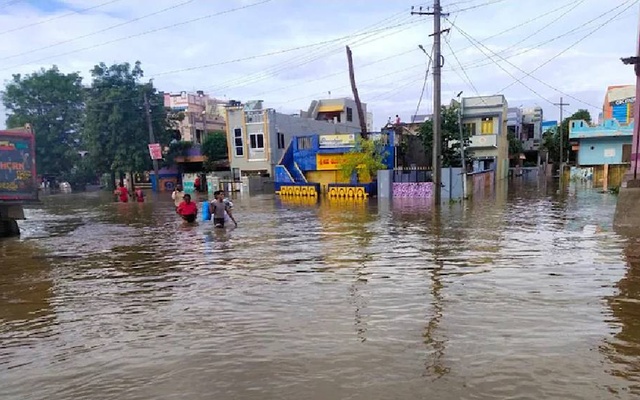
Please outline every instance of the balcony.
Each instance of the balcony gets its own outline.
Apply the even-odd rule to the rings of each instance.
[[[471,148],[481,149],[482,148],[488,149],[497,148],[497,135],[493,134],[491,135],[485,134],[487,135],[474,135],[470,137],[470,143],[468,147]]]

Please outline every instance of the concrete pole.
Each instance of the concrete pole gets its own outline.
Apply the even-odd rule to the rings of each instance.
[[[434,202],[436,206],[440,206],[441,202],[441,69],[442,65],[441,48],[441,11],[440,0],[434,0],[434,8],[433,12],[434,18],[434,67],[433,71],[434,87],[433,127],[433,136],[432,145],[433,149],[432,160],[434,191]]]

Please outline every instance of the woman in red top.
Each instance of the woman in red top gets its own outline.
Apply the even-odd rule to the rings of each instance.
[[[115,193],[119,198],[120,201],[124,203],[128,202],[129,194],[128,190],[124,185],[123,183],[120,183],[118,189],[116,189]]]
[[[184,199],[179,205],[176,210],[179,215],[187,222],[191,223],[195,221],[198,212],[196,203],[191,202],[191,197],[189,194],[185,194]]]

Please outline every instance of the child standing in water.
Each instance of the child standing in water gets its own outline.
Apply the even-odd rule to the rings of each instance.
[[[213,220],[215,228],[224,228],[225,220],[225,212],[229,217],[234,223],[235,227],[237,227],[237,223],[235,219],[232,214],[231,208],[224,200],[224,193],[221,191],[215,191],[214,194],[214,201],[211,202],[211,212],[213,216]]]

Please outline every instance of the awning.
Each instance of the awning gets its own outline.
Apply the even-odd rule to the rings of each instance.
[[[321,113],[338,112],[342,112],[344,109],[344,105],[322,105],[318,108],[318,112]]]

